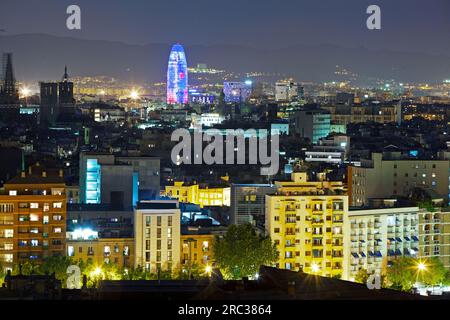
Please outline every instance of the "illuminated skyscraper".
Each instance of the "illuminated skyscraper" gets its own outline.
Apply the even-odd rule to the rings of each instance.
[[[172,48],[169,58],[167,76],[167,104],[188,104],[188,78],[187,65],[185,53],[183,47],[179,44],[175,44]]]

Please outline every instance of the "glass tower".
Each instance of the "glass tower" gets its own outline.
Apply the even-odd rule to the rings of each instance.
[[[167,78],[167,104],[188,104],[188,78],[187,65],[185,53],[183,47],[179,44],[175,44],[172,48],[170,53],[168,65]]]

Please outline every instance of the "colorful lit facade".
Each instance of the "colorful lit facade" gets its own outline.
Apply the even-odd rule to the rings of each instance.
[[[188,73],[186,57],[183,46],[179,44],[175,44],[172,48],[169,58],[167,76],[167,104],[188,104]]]
[[[201,207],[210,206],[230,206],[230,200],[231,188],[227,186],[221,187],[208,187],[202,188],[197,184],[186,184],[183,182],[174,182],[174,186],[166,186],[165,189],[164,195],[170,197],[178,199],[180,202],[197,204]]]

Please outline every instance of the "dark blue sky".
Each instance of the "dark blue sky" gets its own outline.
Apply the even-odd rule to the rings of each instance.
[[[364,46],[370,48],[374,48],[447,54],[450,50],[450,0],[227,0],[67,0],[0,0],[0,29],[7,30],[2,34],[44,33],[90,39],[112,40],[138,44],[151,43],[167,43],[180,42],[186,44],[236,44],[260,47],[286,47],[292,44],[314,44],[329,43],[352,47]],[[69,4],[78,4],[82,10],[82,31],[68,31],[65,26],[66,15],[65,10]],[[370,31],[366,29],[366,7],[371,4],[379,4],[382,10],[382,31]]]

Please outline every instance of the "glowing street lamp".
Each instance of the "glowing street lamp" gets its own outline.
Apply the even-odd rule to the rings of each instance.
[[[209,266],[206,266],[205,271],[208,275],[210,275],[212,271],[212,270],[211,266],[207,265]]]
[[[420,262],[417,266],[418,270],[421,271],[425,271],[427,267],[426,266],[423,262]]]
[[[138,91],[137,91],[133,89],[130,93],[130,98],[134,100],[136,100],[139,98],[139,94]]]
[[[25,98],[29,96],[30,96],[31,92],[31,90],[27,87],[22,87],[19,92],[21,97]]]
[[[100,267],[96,267],[91,273],[91,276],[96,277],[100,276],[102,273],[102,269]]]
[[[320,266],[315,263],[314,262],[311,266],[311,269],[313,273],[318,273],[320,269],[319,267]]]

